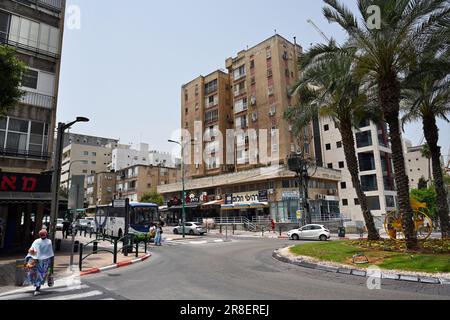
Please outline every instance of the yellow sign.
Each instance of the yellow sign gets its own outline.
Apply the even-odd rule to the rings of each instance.
[[[299,210],[297,212],[297,219],[301,219],[302,217],[302,212],[303,211]]]

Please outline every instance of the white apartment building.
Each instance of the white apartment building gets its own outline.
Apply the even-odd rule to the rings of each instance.
[[[378,125],[368,120],[361,123],[359,130],[355,130],[355,141],[359,165],[361,182],[369,203],[369,207],[373,214],[378,227],[382,227],[385,214],[396,207],[397,199],[397,195],[395,188],[393,170],[392,153],[389,142],[388,133],[386,125]],[[342,142],[342,138],[333,120],[328,117],[322,117],[316,123],[315,133],[320,131],[320,138],[321,152],[317,154],[318,162],[331,169],[341,170],[342,174],[342,179],[339,184],[340,206],[341,212],[344,218],[350,219],[355,222],[362,222],[364,221],[356,192],[352,185],[351,175],[347,168]],[[318,140],[316,135],[315,140],[317,145]]]
[[[117,171],[134,166],[160,166],[172,168],[176,167],[178,161],[173,159],[171,154],[157,151],[150,151],[148,144],[140,143],[138,149],[133,149],[133,145],[119,145],[112,151],[112,155],[111,170]]]

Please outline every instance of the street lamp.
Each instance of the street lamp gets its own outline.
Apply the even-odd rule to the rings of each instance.
[[[58,124],[57,134],[56,151],[55,149],[53,168],[54,166],[52,181],[52,191],[51,212],[50,210],[51,217],[50,221],[51,235],[51,239],[54,247],[55,246],[56,224],[59,205],[59,192],[61,177],[61,170],[64,135],[64,132],[75,124],[79,122],[89,122],[90,120],[84,117],[77,117],[76,120],[71,122],[67,124],[63,123]]]
[[[177,144],[182,147],[181,148],[182,157],[181,158],[182,181],[182,228],[183,238],[187,237],[186,236],[185,232],[186,206],[186,202],[185,181],[184,160],[184,144],[181,143],[173,140],[168,140],[169,143],[173,143]]]

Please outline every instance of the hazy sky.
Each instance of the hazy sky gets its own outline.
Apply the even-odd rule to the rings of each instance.
[[[252,46],[273,35],[275,31],[291,41],[295,35],[305,50],[313,43],[324,41],[321,36],[306,20],[310,17],[327,35],[342,41],[346,35],[335,25],[330,25],[322,16],[322,0],[230,0],[224,1],[208,0],[157,0],[67,0],[68,5],[78,5],[81,10],[81,30],[65,30],[58,111],[58,121],[69,121],[79,115],[91,118],[90,124],[79,124],[72,128],[74,132],[120,139],[121,143],[149,143],[152,149],[171,151],[174,147],[166,142],[180,125],[180,112],[181,85],[201,75],[205,75],[216,69],[225,68],[225,59],[248,47]],[[415,144],[419,144],[423,136],[420,124],[409,126],[405,136]],[[450,143],[450,126],[441,122],[441,142],[444,154],[448,154]],[[355,1],[345,1],[349,6]]]

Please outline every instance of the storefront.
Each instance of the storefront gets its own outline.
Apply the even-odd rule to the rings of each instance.
[[[51,175],[19,174],[2,172],[0,175],[0,253],[4,253],[21,249],[26,248],[33,242],[42,226],[49,221],[51,202]],[[67,206],[67,200],[60,201],[60,210],[63,211]]]

